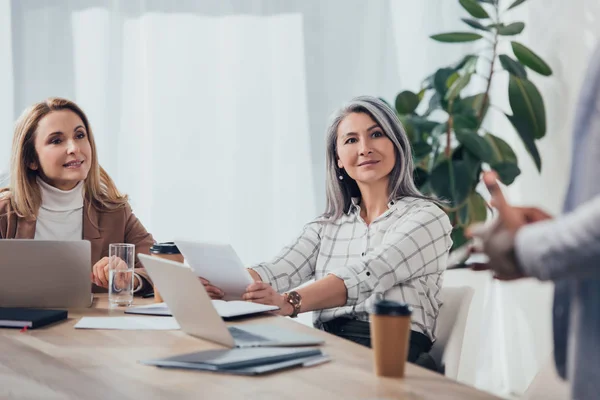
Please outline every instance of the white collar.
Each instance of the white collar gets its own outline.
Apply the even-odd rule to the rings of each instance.
[[[40,188],[42,200],[41,208],[50,211],[56,211],[60,212],[67,211],[71,211],[83,208],[83,204],[84,200],[83,195],[83,181],[79,182],[76,187],[68,191],[64,191],[54,187],[43,181],[41,178],[37,177],[37,182]]]
[[[349,214],[353,211],[356,210],[356,211],[360,212],[361,208],[360,206],[361,198],[359,197],[352,197],[351,200],[351,206],[349,209],[347,214]],[[392,209],[392,208],[396,203],[397,205],[398,200],[391,200],[388,204],[388,209]]]

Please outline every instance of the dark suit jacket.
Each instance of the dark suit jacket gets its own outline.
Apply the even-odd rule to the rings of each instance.
[[[83,225],[83,239],[90,241],[92,266],[103,257],[108,256],[109,244],[114,243],[129,243],[134,244],[136,254],[149,254],[149,250],[154,241],[152,237],[133,213],[129,205],[123,208],[113,211],[99,211],[93,207],[88,207],[88,202],[84,200]],[[12,209],[8,199],[0,199],[0,239],[34,239],[36,227],[36,221],[27,220],[16,216]],[[143,294],[152,291],[152,283],[147,273],[136,256],[135,271],[144,281],[144,288],[135,294]],[[105,289],[94,286],[94,292],[106,291]]]

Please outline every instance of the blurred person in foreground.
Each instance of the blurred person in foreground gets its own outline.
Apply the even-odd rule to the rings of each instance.
[[[498,210],[498,218],[490,225],[473,226],[470,230],[471,235],[481,240],[481,249],[489,256],[489,262],[475,268],[492,270],[498,279],[507,280],[529,277],[553,281],[555,285],[553,312],[554,352],[557,371],[561,377],[568,380],[571,386],[571,399],[582,400],[600,398],[600,180],[595,173],[600,167],[600,47],[597,47],[589,65],[577,108],[573,137],[571,176],[563,210],[565,214],[555,219],[539,209],[513,207],[507,203],[497,182],[495,173],[484,173],[484,181],[492,196],[492,206]]]

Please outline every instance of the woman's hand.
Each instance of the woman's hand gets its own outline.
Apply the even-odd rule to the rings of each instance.
[[[94,265],[92,269],[91,279],[93,283],[100,287],[108,289],[110,282],[110,270],[111,268],[110,263],[111,261],[109,257],[104,257]],[[130,276],[128,273],[116,273],[115,276],[116,281],[113,285],[114,288],[126,288],[129,284],[128,280]],[[113,256],[113,264],[112,269],[119,271],[127,271],[127,264],[122,259]],[[132,276],[133,282],[133,287],[134,291],[138,287],[140,283],[138,279]]]
[[[251,284],[247,287],[246,292],[242,295],[242,299],[256,303],[276,306],[280,308],[278,314],[286,316],[292,315],[293,311],[292,305],[285,300],[285,296],[276,292],[271,285],[263,282],[256,282]]]
[[[211,299],[214,299],[219,300],[223,298],[225,294],[222,290],[215,286],[211,285],[209,281],[201,277],[200,276],[200,280],[204,286],[205,289],[209,295]]]
[[[104,257],[96,263],[92,268],[91,281],[99,287],[108,288],[109,282],[109,272],[108,267],[109,261],[109,257]]]
[[[247,270],[251,276],[254,281],[257,282],[262,282],[262,280],[260,276],[257,272],[250,268],[247,268]]]

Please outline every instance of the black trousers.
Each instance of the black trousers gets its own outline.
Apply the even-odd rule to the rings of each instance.
[[[348,318],[340,317],[330,321],[323,323],[323,330],[327,332],[370,348],[371,347],[370,326],[369,322],[356,320]],[[440,372],[435,360],[429,355],[432,345],[431,340],[425,335],[419,332],[411,331],[409,342],[409,348],[408,361],[415,364],[434,371]]]

